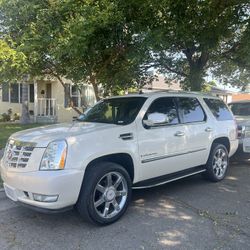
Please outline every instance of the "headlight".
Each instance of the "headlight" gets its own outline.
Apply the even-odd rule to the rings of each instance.
[[[40,165],[40,170],[60,170],[64,169],[66,160],[67,152],[67,144],[65,140],[57,140],[59,141],[54,141],[49,144],[46,149],[42,158]]]

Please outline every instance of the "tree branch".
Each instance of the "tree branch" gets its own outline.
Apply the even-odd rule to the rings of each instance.
[[[178,75],[185,77],[187,77],[187,74],[183,72],[176,70],[172,68],[167,65],[164,65],[165,68],[169,71]]]

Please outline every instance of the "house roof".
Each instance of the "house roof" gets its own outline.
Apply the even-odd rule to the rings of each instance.
[[[180,84],[177,80],[171,81],[166,82],[165,77],[163,75],[159,75],[157,79],[153,80],[154,81],[150,84],[144,85],[143,87],[143,91],[146,92],[147,90],[150,91],[169,90],[177,90],[177,91],[181,90]]]

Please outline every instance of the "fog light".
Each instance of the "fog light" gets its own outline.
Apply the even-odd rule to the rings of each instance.
[[[58,195],[54,195],[50,196],[47,195],[37,194],[34,193],[33,195],[33,199],[36,201],[43,202],[56,202],[58,199]]]

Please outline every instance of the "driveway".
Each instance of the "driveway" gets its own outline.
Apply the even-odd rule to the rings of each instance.
[[[143,190],[134,190],[132,203],[124,217],[115,224],[104,227],[97,227],[88,224],[81,220],[77,213],[73,211],[62,214],[52,215],[41,214],[16,205],[7,199],[2,191],[0,194],[0,249],[103,249],[223,249],[250,249],[250,167],[249,163],[236,163],[231,166],[228,176],[222,183],[211,183],[206,181],[199,175],[182,180],[159,187]]]

